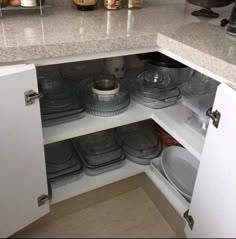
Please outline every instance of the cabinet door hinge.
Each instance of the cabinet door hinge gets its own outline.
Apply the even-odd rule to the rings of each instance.
[[[189,210],[188,210],[184,213],[184,217],[188,224],[191,230],[193,229],[194,224],[194,220],[192,216],[190,215],[189,214]]]
[[[48,201],[49,201],[49,196],[47,195],[42,195],[40,196],[39,196],[37,200],[38,200],[38,205],[39,207],[43,205]]]
[[[26,106],[32,105],[35,101],[37,99],[42,98],[42,94],[40,93],[38,93],[33,90],[29,90],[24,93],[25,98],[25,102]]]
[[[218,111],[217,110],[213,111],[212,112],[212,108],[211,108],[207,110],[206,115],[208,116],[212,119],[213,123],[213,125],[217,128],[218,128],[221,116],[221,113]]]

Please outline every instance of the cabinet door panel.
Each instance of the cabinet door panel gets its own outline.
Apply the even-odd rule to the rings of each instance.
[[[227,237],[236,238],[236,125],[235,121],[236,111],[236,91],[228,86],[223,84],[218,87],[218,89],[213,110],[218,110],[221,114],[220,122],[218,128],[214,127],[211,120],[206,138],[206,140],[195,186],[189,214],[193,217],[194,221],[193,231],[191,231],[187,225],[186,230],[187,237],[215,237],[220,238]]]
[[[48,195],[47,185],[45,164],[43,146],[43,140],[40,115],[39,103],[37,99],[33,105],[25,106],[24,92],[31,89],[38,91],[36,72],[34,65],[21,65],[9,67],[0,67],[0,164],[0,237],[7,237],[49,212],[49,204],[47,203],[39,208],[37,198],[44,194]]]

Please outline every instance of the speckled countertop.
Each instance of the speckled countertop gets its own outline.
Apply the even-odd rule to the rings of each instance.
[[[45,59],[66,56],[84,55],[86,54],[139,48],[160,47],[169,51],[232,82],[236,82],[236,38],[228,36],[223,29],[219,25],[221,19],[229,16],[231,12],[232,6],[219,9],[214,9],[222,15],[217,19],[200,19],[191,15],[191,11],[199,8],[181,0],[146,0],[143,9],[130,11],[124,9],[117,11],[107,11],[100,7],[96,11],[88,12],[81,12],[77,10],[69,4],[48,9],[44,18],[40,18],[38,14],[33,13],[30,11],[7,13],[4,19],[0,20],[0,64],[7,64],[15,62],[28,62],[38,59]]]

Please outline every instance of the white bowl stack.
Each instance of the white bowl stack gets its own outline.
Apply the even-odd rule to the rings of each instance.
[[[37,4],[36,0],[21,0],[21,6],[26,7],[33,7],[37,6]]]

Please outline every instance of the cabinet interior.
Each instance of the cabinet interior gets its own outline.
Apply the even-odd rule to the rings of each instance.
[[[43,128],[43,136],[45,145],[105,130],[145,120],[151,120],[165,130],[193,155],[200,160],[202,151],[204,145],[206,130],[202,130],[202,125],[197,121],[189,120],[192,114],[191,108],[187,107],[183,99],[176,104],[166,108],[154,110],[143,106],[131,100],[128,110],[116,117],[98,117],[93,115],[87,114],[81,119],[72,121],[65,123]],[[170,186],[160,174],[157,178],[151,171],[149,166],[144,166],[132,163],[128,159],[124,167],[96,176],[89,176],[85,174],[80,178],[74,177],[64,180],[51,183],[52,195],[51,203],[53,204],[72,197],[92,190],[117,181],[121,180],[140,173],[146,173],[149,177],[175,207],[181,215],[189,207],[189,203],[181,196],[176,194],[175,190],[169,189],[165,189]],[[64,79],[69,77],[74,81],[79,81],[84,78],[89,77],[93,77],[104,71],[104,59],[98,59],[89,61],[69,63],[47,66],[38,67],[37,70],[51,67],[57,69]],[[134,77],[140,72],[144,70],[144,62],[136,55],[124,56],[125,66],[125,76],[124,81],[130,77]]]

